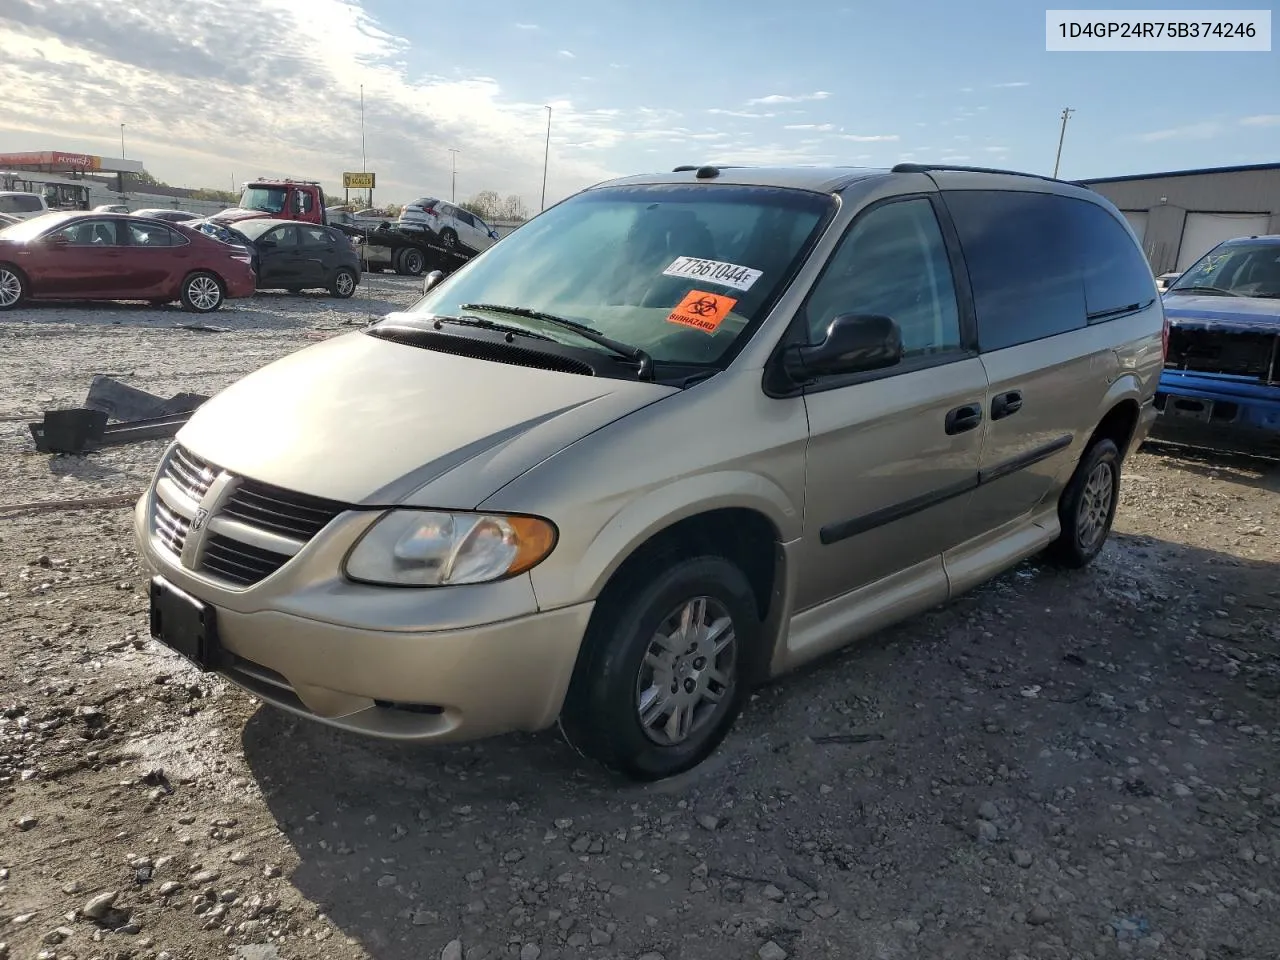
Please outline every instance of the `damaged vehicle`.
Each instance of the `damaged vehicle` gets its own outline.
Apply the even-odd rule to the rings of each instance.
[[[405,741],[441,743],[557,726],[581,754],[636,779],[662,779],[699,764],[725,739],[754,687],[957,595],[1037,553],[1066,568],[1084,568],[1103,550],[1115,515],[1123,460],[1149,429],[1163,358],[1164,315],[1150,268],[1124,216],[1096,192],[1041,176],[903,163],[892,169],[692,167],[601,184],[559,203],[442,280],[410,309],[286,356],[203,403],[166,453],[134,513],[137,542],[150,573],[150,632],[161,644],[279,708],[352,732]]]
[[[1159,414],[1151,438],[1230,452],[1274,454],[1280,452],[1280,235],[1232,239],[1217,246],[1179,277],[1163,297],[1170,328],[1166,364],[1156,401]]]

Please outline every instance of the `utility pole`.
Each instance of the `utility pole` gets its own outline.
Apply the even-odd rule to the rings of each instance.
[[[120,123],[121,141],[121,153],[122,159],[126,159],[125,144],[125,123]]]
[[[456,158],[459,150],[451,147],[449,150],[452,156],[452,175],[451,198],[451,202],[456,203]]]
[[[544,107],[547,111],[547,120],[546,143],[544,154],[544,172],[542,188],[541,210],[545,210],[545,201],[547,178],[547,173],[549,158],[549,145],[551,128],[552,108],[550,105]]]
[[[1076,111],[1072,108],[1064,108],[1061,117],[1061,127],[1060,136],[1054,168],[1053,177],[1057,179],[1059,168],[1065,134],[1066,125],[1071,114]]]
[[[360,86],[360,119],[362,146],[362,172],[367,173],[367,150],[365,132],[363,83]],[[372,208],[372,189],[370,189],[368,195],[368,205]]]

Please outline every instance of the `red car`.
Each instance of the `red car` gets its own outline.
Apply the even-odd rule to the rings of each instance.
[[[0,310],[13,308],[25,299],[42,300],[147,300],[158,306],[179,299],[185,309],[202,314],[217,310],[227,298],[252,297],[257,284],[250,257],[240,249],[179,224],[133,216],[96,213],[49,213],[0,230]]]

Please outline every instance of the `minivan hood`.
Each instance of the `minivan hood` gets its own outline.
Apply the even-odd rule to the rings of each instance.
[[[588,433],[678,390],[668,386],[556,372],[456,356],[352,332],[301,350],[246,376],[202,405],[176,439],[203,459],[230,472],[301,493],[357,505],[415,504],[448,509],[472,509],[525,471]]]

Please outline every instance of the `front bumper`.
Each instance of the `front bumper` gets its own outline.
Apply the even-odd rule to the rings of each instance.
[[[1252,378],[1166,369],[1161,377],[1156,398],[1157,415],[1150,438],[1233,452],[1275,454],[1280,451],[1280,386],[1267,385]]]
[[[228,680],[277,707],[352,732],[398,740],[446,742],[475,739],[513,731],[535,731],[552,725],[558,717],[593,605],[586,603],[538,613],[528,576],[488,585],[438,589],[381,588],[349,583],[337,571],[348,548],[378,515],[353,511],[339,517],[281,569],[249,589],[236,589],[187,570],[173,555],[158,547],[151,536],[149,492],[135,508],[135,536],[148,569],[216,609],[218,636],[225,658],[216,670]]]

